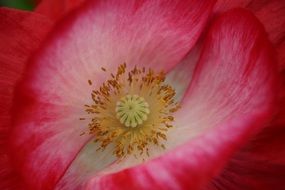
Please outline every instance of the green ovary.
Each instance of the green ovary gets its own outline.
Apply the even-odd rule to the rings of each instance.
[[[150,112],[148,103],[144,100],[144,98],[137,95],[126,95],[117,102],[116,106],[116,110],[117,118],[121,121],[119,122],[123,124],[127,127],[136,127],[141,124],[146,120],[147,120],[147,117]]]

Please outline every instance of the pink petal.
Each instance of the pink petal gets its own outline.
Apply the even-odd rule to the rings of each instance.
[[[108,71],[115,72],[118,65],[125,62],[130,66],[136,65],[143,66],[150,66],[154,69],[163,69],[168,70],[183,58],[196,41],[213,6],[213,1],[203,3],[197,0],[181,1],[107,1],[90,1],[75,13],[60,23],[55,31],[46,42],[43,47],[37,54],[27,71],[27,75],[23,82],[19,85],[17,101],[15,111],[18,115],[11,141],[11,148],[13,152],[13,160],[28,185],[34,189],[53,189],[57,183],[67,184],[59,181],[67,170],[77,155],[90,139],[88,135],[79,136],[87,128],[87,123],[78,119],[86,116],[83,106],[91,101],[90,95],[92,90],[100,85],[107,76],[101,71],[101,67],[105,67]],[[88,79],[92,80],[94,85],[92,87],[88,85]],[[84,171],[78,175],[83,175]]]
[[[183,131],[176,137],[176,141],[181,141],[185,136],[192,140],[163,156],[136,167],[131,168],[117,173],[101,176],[96,176],[87,184],[87,189],[167,189],[200,189],[206,185],[212,177],[216,176],[230,158],[240,146],[247,142],[252,135],[259,131],[270,118],[274,100],[275,86],[274,81],[276,72],[271,54],[271,49],[263,29],[255,17],[246,11],[237,9],[224,14],[215,21],[207,37],[198,66],[195,71],[191,85],[182,105],[182,109],[176,118],[177,130]]]
[[[45,18],[40,15],[28,12],[12,10],[10,9],[0,8],[0,86],[0,134],[1,132],[0,141],[0,189],[16,189],[14,190],[22,189],[22,182],[19,176],[15,171],[13,165],[10,161],[8,155],[7,140],[11,127],[11,108],[14,95],[14,91],[15,85],[21,77],[26,64],[25,64],[28,58],[37,48],[39,44],[45,36],[51,24]]]
[[[274,44],[277,50],[277,56],[279,65],[279,69],[283,78],[282,87],[283,89],[279,96],[279,103],[278,101],[279,110],[270,123],[263,131],[256,136],[240,151],[234,156],[221,174],[214,180],[209,189],[214,190],[227,190],[254,189],[263,190],[274,189],[278,190],[285,189],[284,181],[285,177],[284,170],[285,172],[285,155],[284,146],[285,132],[284,128],[285,124],[285,110],[284,71],[285,60],[284,56],[285,48],[284,38],[285,28],[284,30],[285,21],[284,12],[285,2],[281,0],[264,0],[266,1],[256,0],[249,4],[248,8],[254,11],[257,16],[265,27],[270,39]]]
[[[284,62],[285,64],[284,58],[285,54],[283,50],[284,48],[282,42],[284,38],[285,30],[285,2],[281,0],[275,0],[271,1],[267,0],[242,0],[238,1],[218,0],[215,6],[215,11],[221,12],[225,11],[234,7],[246,7],[254,12],[254,13],[266,28],[267,33],[269,33],[270,40],[275,44],[278,52],[278,61],[282,66]],[[183,95],[186,87],[191,80],[192,73],[196,65],[196,60],[199,55],[200,47],[196,46],[196,47],[192,49],[188,56],[173,70],[169,73],[168,78],[168,82],[175,87],[179,98]]]
[[[284,101],[284,93],[281,92],[279,99],[281,100],[278,104],[280,109],[277,114],[267,128],[255,137],[253,141],[247,144],[243,151],[239,152],[231,161],[225,170],[215,181],[215,185],[211,186],[212,189],[217,186],[222,189],[241,189],[239,188],[248,189],[284,189],[284,165],[285,161],[284,159],[285,153],[283,150],[285,132],[284,130],[285,122],[284,118],[285,114],[283,107],[285,106]],[[265,27],[271,40],[275,44],[277,51],[277,55],[280,73],[284,68],[285,63],[284,54],[285,50],[284,35],[285,16],[284,11],[285,3],[281,0],[275,0],[271,1],[267,0],[262,1],[258,0],[256,1],[252,1],[248,6],[248,8],[255,12],[256,15]],[[236,179],[234,180],[227,180],[229,179]],[[245,175],[246,172],[249,175]]]
[[[229,118],[243,114],[254,113],[262,113],[266,112],[270,109],[274,95],[273,87],[275,88],[273,72],[276,72],[275,64],[273,64],[270,46],[261,25],[247,12],[236,10],[233,15],[229,14],[229,18],[219,19],[209,32],[200,60],[196,69],[189,89],[185,96],[182,109],[177,114],[177,124],[181,129],[182,134],[187,134],[186,130],[191,130],[190,136],[197,134],[213,125],[217,124]],[[189,123],[189,118],[196,118],[196,120],[192,121],[190,129],[184,125]],[[238,16],[246,18],[242,19]]]

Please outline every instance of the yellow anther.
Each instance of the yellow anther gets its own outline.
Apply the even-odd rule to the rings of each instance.
[[[126,64],[122,64],[118,68],[116,73],[110,73],[111,77],[107,80],[98,88],[92,91],[91,96],[93,103],[90,105],[85,105],[85,111],[90,115],[89,132],[87,132],[96,138],[95,142],[100,144],[99,150],[104,150],[110,144],[114,145],[113,154],[120,158],[124,157],[131,154],[135,157],[140,156],[149,156],[149,146],[155,146],[165,148],[162,142],[167,140],[167,133],[174,119],[173,114],[179,107],[174,99],[175,91],[172,87],[164,83],[165,77],[164,73],[157,73],[151,69],[135,67],[129,71]],[[103,72],[107,72],[106,68],[101,68]],[[87,82],[92,86],[92,81],[90,80]],[[79,120],[88,120],[85,117]]]

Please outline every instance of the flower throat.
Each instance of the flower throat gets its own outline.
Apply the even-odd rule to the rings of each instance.
[[[92,117],[88,125],[89,129],[89,133],[95,137],[95,141],[100,146],[97,150],[104,150],[108,145],[113,144],[114,148],[113,154],[119,158],[129,155],[139,156],[137,155],[145,155],[149,156],[149,150],[150,146],[157,146],[165,149],[163,142],[167,140],[167,132],[169,128],[173,127],[170,123],[174,121],[173,113],[178,110],[179,106],[174,100],[175,91],[171,86],[164,84],[165,76],[164,72],[155,73],[152,69],[140,68],[135,67],[131,70],[127,71],[126,64],[122,64],[118,68],[115,74],[110,73],[110,78],[101,85],[97,90],[93,90],[91,94],[93,102],[91,105],[85,105],[85,111]],[[105,68],[102,68],[102,71],[107,72]],[[92,85],[92,83],[89,79],[89,84]]]

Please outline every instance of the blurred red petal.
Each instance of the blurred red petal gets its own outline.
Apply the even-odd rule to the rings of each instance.
[[[255,14],[257,17],[265,27],[265,28],[269,35],[269,37],[272,43],[276,45],[280,44],[284,39],[285,37],[285,1],[283,0],[274,0],[272,1],[271,1],[267,4],[263,6],[257,11],[256,10]]]
[[[214,179],[207,189],[210,190],[238,190],[242,189],[249,190],[253,189],[264,190],[272,189],[277,190],[281,190],[285,189],[284,178],[285,180],[285,151],[284,147],[285,141],[285,97],[285,84],[284,82],[279,104],[281,106],[279,111],[265,129],[251,139],[251,141],[232,157],[230,161],[219,176]]]
[[[41,0],[35,11],[41,14],[45,15],[53,21],[55,22],[60,19],[68,13],[76,8],[82,4],[85,0]]]
[[[279,45],[278,45],[277,49],[277,53],[278,57],[279,68],[281,72],[284,71],[285,71],[285,40]],[[282,73],[283,77],[285,74],[283,73]]]
[[[8,135],[11,129],[11,109],[13,102],[15,85],[22,76],[28,58],[37,48],[49,30],[50,26],[50,22],[46,20],[43,16],[33,13],[2,8],[0,8],[0,66],[0,120],[0,134],[1,132],[0,141],[0,189],[8,190],[13,189],[17,190],[22,189],[21,180],[14,170],[13,165],[10,161],[7,152],[7,142]]]
[[[214,11],[217,12],[223,12],[233,8],[240,7],[245,7],[253,0],[218,0],[214,8]]]

